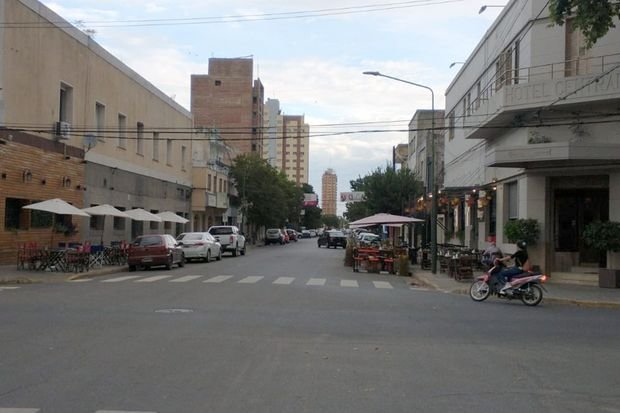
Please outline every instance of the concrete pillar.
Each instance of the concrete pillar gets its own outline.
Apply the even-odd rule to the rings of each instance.
[[[531,264],[540,266],[542,270],[546,268],[545,255],[546,248],[550,248],[546,238],[546,228],[548,224],[546,221],[548,205],[546,205],[546,177],[542,176],[527,176],[520,180],[519,185],[519,212],[520,218],[527,219],[534,219],[538,221],[540,231],[537,245],[528,248]],[[521,209],[522,204],[525,207]]]
[[[609,220],[611,221],[620,222],[620,172],[614,172],[609,174]],[[620,252],[615,253],[608,253],[607,258],[607,268],[620,269]]]

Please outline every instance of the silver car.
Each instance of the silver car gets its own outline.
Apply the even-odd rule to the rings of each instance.
[[[222,257],[222,251],[221,246],[212,235],[207,232],[189,232],[180,234],[177,238],[177,241],[182,247],[186,260],[198,259],[207,262],[211,261],[214,258],[219,261]]]

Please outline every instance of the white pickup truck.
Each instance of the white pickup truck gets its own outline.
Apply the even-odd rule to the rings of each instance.
[[[223,252],[231,252],[232,256],[245,255],[246,251],[246,241],[244,235],[240,233],[239,229],[235,226],[222,225],[218,226],[211,226],[208,231],[220,244]]]

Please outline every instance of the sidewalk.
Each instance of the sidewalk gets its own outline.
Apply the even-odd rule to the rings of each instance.
[[[616,308],[620,309],[620,289],[611,289],[580,285],[556,283],[551,281],[544,284],[546,291],[542,302],[554,302],[566,304],[571,304],[594,307],[603,307]],[[451,278],[445,273],[438,272],[437,274],[433,274],[429,271],[420,269],[419,265],[412,266],[413,278],[420,283],[432,288],[442,291],[455,294],[469,294],[469,290],[472,280],[468,280],[460,282]]]
[[[0,265],[0,285],[5,284],[19,284],[42,283],[46,283],[63,282],[78,279],[85,277],[93,277],[127,271],[128,266],[105,266],[80,273],[70,273],[47,271],[16,270],[16,265]]]

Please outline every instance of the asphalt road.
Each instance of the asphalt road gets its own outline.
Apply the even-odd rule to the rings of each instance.
[[[330,412],[620,412],[620,314],[617,310],[582,308],[548,303],[531,309],[520,303],[492,300],[477,304],[467,297],[409,287],[407,278],[389,275],[355,273],[343,265],[344,250],[317,249],[315,238],[284,246],[254,248],[244,257],[226,257],[220,262],[188,264],[185,268],[116,274],[87,281],[31,285],[0,292],[0,413],[81,412]]]

